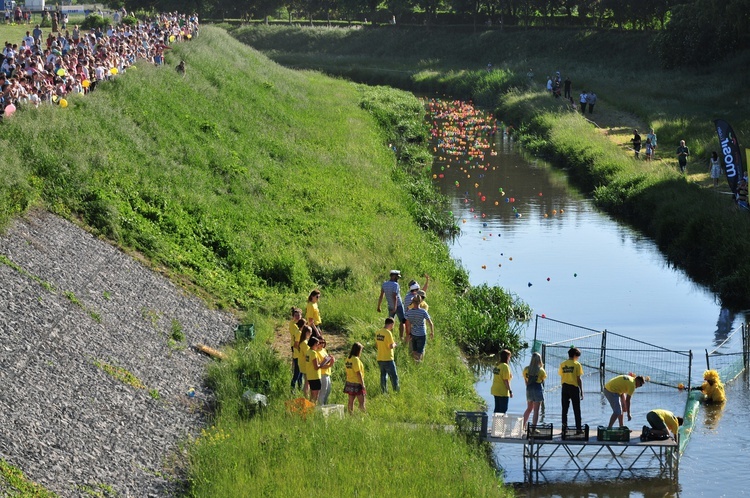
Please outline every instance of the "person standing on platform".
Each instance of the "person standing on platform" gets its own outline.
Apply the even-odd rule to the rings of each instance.
[[[527,408],[524,413],[523,419],[524,427],[527,427],[529,417],[533,410],[533,420],[532,424],[535,428],[538,423],[540,405],[544,401],[543,382],[546,378],[546,374],[541,356],[538,352],[532,354],[529,366],[523,369],[523,375],[526,385]]]
[[[679,426],[682,426],[684,421],[682,417],[675,416],[671,411],[660,409],[655,409],[650,411],[649,411],[646,417],[647,421],[651,427],[650,433],[656,436],[669,437],[671,432],[673,438],[677,441],[677,437]]]
[[[510,383],[512,378],[512,374],[509,367],[509,363],[511,356],[511,351],[505,349],[500,352],[500,361],[493,370],[493,381],[491,389],[491,393],[494,397],[495,402],[494,413],[506,413],[508,409],[509,398],[513,397],[513,393],[510,387]]]
[[[582,383],[583,367],[578,361],[581,355],[581,351],[577,348],[570,348],[568,352],[569,360],[562,362],[559,368],[559,374],[561,378],[562,386],[562,423],[563,427],[567,427],[567,418],[569,406],[572,403],[577,432],[582,431],[582,422],[580,402],[584,397],[584,393]]]
[[[628,421],[632,420],[631,411],[631,400],[636,388],[640,388],[645,384],[646,378],[640,376],[620,375],[610,380],[606,383],[603,392],[612,409],[613,413],[609,422],[608,428],[612,428],[615,421],[619,421],[619,427],[623,427],[623,412],[627,412]]]

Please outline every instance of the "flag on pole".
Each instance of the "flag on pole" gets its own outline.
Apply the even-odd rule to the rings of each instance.
[[[714,121],[716,127],[721,149],[720,155],[722,159],[724,170],[730,189],[736,194],[739,181],[743,178],[744,172],[742,156],[738,141],[732,127],[724,120],[718,119]]]

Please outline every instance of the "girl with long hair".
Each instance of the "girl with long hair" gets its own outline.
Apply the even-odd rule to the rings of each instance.
[[[527,408],[524,413],[524,427],[526,427],[530,415],[533,410],[533,420],[532,425],[537,426],[540,406],[544,400],[543,389],[543,382],[546,378],[546,373],[544,369],[541,355],[537,352],[532,354],[529,365],[523,370],[523,374],[526,385]]]

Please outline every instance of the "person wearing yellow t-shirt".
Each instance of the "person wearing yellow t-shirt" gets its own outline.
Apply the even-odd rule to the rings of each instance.
[[[302,312],[300,308],[293,307],[291,311],[292,317],[289,324],[289,328],[292,358],[292,372],[291,389],[294,391],[295,387],[299,390],[302,386],[302,382],[301,371],[299,367],[299,352],[300,330],[299,321],[300,323]]]
[[[299,353],[299,364],[300,372],[302,376],[303,394],[306,398],[308,396],[309,386],[307,379],[307,364],[306,360],[309,349],[308,341],[312,332],[311,327],[305,325],[300,330]]]
[[[321,354],[322,344],[317,337],[311,337],[308,341],[309,350],[306,355],[306,373],[307,379],[310,389],[310,402],[317,403],[322,386],[321,377],[321,370],[330,365],[330,359],[327,359]]]
[[[509,363],[511,356],[511,352],[506,349],[500,352],[500,361],[493,370],[493,381],[491,389],[491,393],[494,397],[495,401],[494,413],[506,413],[508,408],[509,398],[514,396],[510,386],[510,382],[512,378],[512,374],[509,367]]]
[[[320,354],[323,358],[322,366],[320,370],[321,382],[321,391],[319,397],[320,405],[326,405],[331,392],[331,381],[330,372],[335,360],[335,358],[327,352],[325,339],[320,341]]]
[[[380,370],[380,379],[381,389],[384,394],[387,393],[387,380],[389,376],[394,392],[400,392],[399,379],[394,359],[394,349],[397,345],[393,336],[392,332],[395,323],[394,319],[389,317],[385,319],[384,327],[376,332],[377,359]]]
[[[620,375],[609,380],[605,385],[603,392],[612,409],[613,413],[610,419],[608,427],[611,428],[615,421],[619,421],[619,427],[623,427],[623,412],[627,412],[628,421],[632,420],[631,411],[631,400],[634,393],[635,389],[643,386],[645,382],[645,378],[641,376]]]
[[[533,418],[532,425],[536,426],[538,422],[540,404],[544,401],[543,382],[546,378],[546,374],[541,355],[537,352],[533,352],[530,363],[523,371],[523,375],[526,385],[527,408],[524,413],[523,420],[524,427],[526,427],[530,415],[533,410]]]
[[[366,412],[365,401],[366,392],[364,380],[364,367],[360,359],[361,353],[363,348],[362,344],[357,342],[353,344],[349,355],[345,363],[346,371],[346,382],[344,392],[349,395],[348,406],[348,412],[353,413],[354,399],[358,400],[360,411]]]
[[[680,426],[683,425],[683,418],[675,416],[671,411],[660,409],[655,409],[647,413],[646,419],[651,427],[651,433],[658,436],[664,436],[668,437],[671,433],[675,440],[677,439],[677,434]]]
[[[581,355],[581,351],[577,348],[571,347],[568,352],[568,360],[562,362],[559,368],[559,374],[561,378],[562,386],[561,390],[562,402],[562,423],[563,427],[567,427],[567,421],[568,409],[572,401],[573,410],[577,431],[582,431],[581,401],[584,397],[582,382],[583,369],[578,360]]]
[[[312,337],[322,338],[322,333],[320,329],[320,325],[322,322],[318,306],[318,302],[321,296],[321,292],[315,288],[310,294],[307,301],[306,314],[306,319],[309,326],[313,329]]]

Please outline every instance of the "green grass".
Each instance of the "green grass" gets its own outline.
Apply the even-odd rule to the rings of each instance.
[[[430,188],[422,107],[415,97],[392,89],[363,87],[315,73],[292,71],[279,66],[215,28],[205,27],[197,40],[175,46],[167,61],[187,60],[187,74],[183,77],[169,66],[158,68],[141,64],[87,96],[72,96],[66,109],[46,105],[38,110],[21,109],[3,124],[0,147],[15,151],[0,162],[0,204],[4,223],[30,206],[39,206],[84,223],[94,233],[137,255],[216,307],[235,311],[242,323],[255,323],[256,340],[226,349],[230,360],[212,364],[208,383],[218,396],[213,425],[230,436],[216,444],[227,445],[227,458],[206,457],[201,445],[195,447],[189,472],[192,496],[242,496],[265,487],[287,491],[288,478],[318,456],[301,436],[304,428],[296,421],[287,449],[298,448],[285,464],[274,457],[262,473],[244,474],[249,455],[260,461],[257,440],[273,440],[288,421],[282,406],[289,398],[289,368],[269,346],[293,305],[300,306],[312,288],[323,290],[320,306],[324,331],[364,343],[369,393],[369,414],[332,429],[329,460],[337,471],[326,474],[326,489],[333,495],[346,495],[355,487],[350,471],[356,467],[362,492],[381,487],[382,472],[370,463],[375,457],[405,469],[396,481],[410,490],[443,488],[462,495],[506,496],[484,454],[451,435],[421,425],[452,425],[454,411],[476,409],[481,403],[454,340],[469,323],[462,323],[458,297],[468,284],[467,273],[456,265],[439,235],[454,233],[456,227],[444,211],[444,200]],[[431,275],[429,300],[437,337],[428,343],[425,363],[415,366],[402,345],[396,351],[403,389],[398,395],[380,396],[373,337],[385,317],[375,311],[380,285],[391,268],[399,268],[407,278]],[[243,378],[269,381],[271,406],[262,417],[252,418],[241,400]],[[143,389],[141,381],[116,367],[97,360],[98,366],[123,382]],[[334,367],[332,403],[344,403],[342,362]],[[428,440],[416,456],[430,465],[406,467],[406,458],[414,454],[413,437]],[[143,309],[143,318],[157,329],[161,312]],[[372,446],[373,434],[394,432]],[[366,445],[352,448],[346,442],[359,439]],[[164,334],[173,341],[174,326]],[[444,475],[435,481],[434,468]]]
[[[144,389],[147,387],[133,373],[121,367],[104,362],[100,360],[94,360],[93,363],[96,367],[100,369],[117,380],[121,382],[137,389]]]
[[[305,482],[316,482],[329,491],[334,481],[336,496],[497,496],[502,494],[492,470],[485,463],[479,447],[468,445],[458,435],[425,426],[405,426],[396,422],[389,423],[362,416],[325,419],[316,413],[302,420],[299,416],[274,413],[242,423],[241,428],[230,432],[220,429],[208,430],[196,441],[193,468],[208,469],[207,475],[195,474],[191,476],[194,496],[234,496],[237,489],[247,490],[247,495],[301,497],[310,496]],[[378,473],[379,479],[362,479],[372,472]],[[418,468],[429,469],[429,477],[422,475]],[[411,448],[405,452],[394,452],[392,448]],[[216,461],[222,461],[225,465],[217,466]]]
[[[12,465],[4,459],[0,459],[0,479],[5,486],[2,486],[4,491],[8,493],[7,496],[19,496],[27,498],[56,498],[58,495],[48,490],[42,486],[29,480],[20,469]]]

